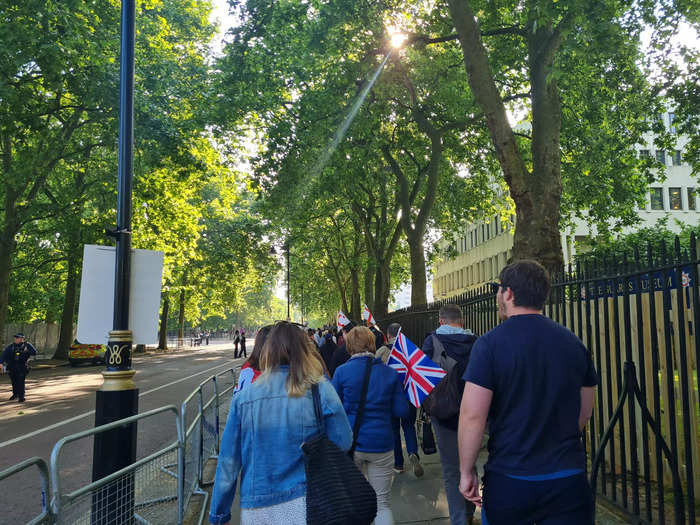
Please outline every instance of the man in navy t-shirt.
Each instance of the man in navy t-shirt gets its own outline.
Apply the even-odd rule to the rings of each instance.
[[[580,434],[591,415],[597,377],[589,352],[574,333],[542,315],[543,306],[549,293],[550,283],[547,272],[538,262],[523,260],[507,266],[501,272],[497,299],[500,317],[504,322],[477,340],[473,347],[469,363],[463,377],[466,383],[461,405],[458,436],[460,457],[460,492],[471,501],[481,504],[475,463],[488,419],[488,461],[485,467],[482,514],[482,523],[493,525],[544,524],[593,525],[592,497],[584,472],[586,458]]]

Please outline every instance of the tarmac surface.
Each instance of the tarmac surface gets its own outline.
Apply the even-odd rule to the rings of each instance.
[[[424,475],[417,479],[408,468],[404,473],[395,475],[392,490],[391,507],[396,525],[450,525],[448,506],[443,483],[439,454],[421,455],[421,463],[424,468]],[[596,524],[603,525],[619,525],[632,523],[614,509],[609,507],[604,502],[597,502],[596,515]],[[240,523],[240,511],[238,495],[233,503],[231,524]],[[487,458],[487,451],[483,447],[476,464],[480,473]],[[211,480],[215,470],[215,462],[211,461],[207,467]],[[477,507],[474,524],[481,524],[481,509]],[[190,509],[192,519],[199,514],[199,509]],[[207,490],[211,494],[211,486]],[[208,516],[209,508],[204,516]],[[194,525],[196,521],[189,522]],[[205,523],[209,522],[205,517]]]

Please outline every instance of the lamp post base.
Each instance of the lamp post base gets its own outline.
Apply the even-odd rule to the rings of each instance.
[[[102,372],[104,381],[101,389],[96,392],[95,427],[106,424],[134,415],[138,413],[138,391],[133,380],[136,371],[131,368],[131,331],[111,331],[106,357],[107,369]],[[134,463],[137,449],[137,425],[136,422],[97,434],[94,436],[92,481],[97,481]],[[96,525],[105,525],[113,523],[133,523],[134,507],[134,472],[111,482],[94,493],[92,499],[91,524]],[[121,366],[129,366],[129,368],[113,368],[117,357]]]

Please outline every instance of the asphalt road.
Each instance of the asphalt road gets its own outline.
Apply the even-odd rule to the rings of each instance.
[[[72,368],[66,365],[47,369],[33,369],[27,380],[26,403],[20,404],[7,400],[12,395],[8,375],[0,376],[0,471],[32,456],[38,456],[49,462],[53,447],[59,438],[94,427],[95,391],[102,385],[101,366],[83,366]],[[231,343],[214,343],[194,350],[175,353],[151,353],[133,358],[133,366],[137,373],[134,378],[139,392],[139,413],[170,404],[177,406],[203,381],[212,375],[240,365],[243,359],[234,360]],[[41,512],[41,492],[38,471],[31,469],[0,482],[0,525],[24,523]],[[62,484],[65,490],[74,490],[91,482],[92,439],[85,439],[66,446],[60,458]],[[175,419],[171,414],[165,413],[141,422],[138,427],[138,457],[143,457],[164,447],[176,439]]]

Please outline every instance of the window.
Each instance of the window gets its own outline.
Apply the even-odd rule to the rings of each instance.
[[[692,187],[688,187],[687,190],[688,209],[691,210],[696,210],[696,188]]]
[[[645,158],[649,158],[651,156],[650,154],[650,150],[646,149],[643,149],[639,150],[639,157],[643,159]]]
[[[669,124],[669,129],[672,134],[676,134],[676,129],[674,125],[673,124],[675,118],[675,114],[674,113],[670,113],[668,114]]]
[[[663,199],[663,195],[662,188],[651,188],[650,194],[651,210],[664,210]]]
[[[666,163],[666,155],[664,150],[657,150],[656,153],[656,159],[660,164],[665,165]]]
[[[681,187],[671,187],[668,189],[669,193],[669,208],[672,210],[682,210],[682,206]]]
[[[681,164],[681,151],[679,150],[675,150],[673,154],[672,163],[675,166],[680,166]]]

